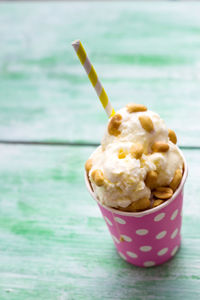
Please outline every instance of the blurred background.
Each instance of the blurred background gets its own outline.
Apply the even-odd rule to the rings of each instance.
[[[199,37],[200,29],[200,20],[199,15],[200,3],[180,2],[110,2],[31,2],[0,2],[0,78],[0,139],[18,140],[61,141],[77,142],[78,141],[99,142],[102,136],[107,119],[96,95],[71,45],[72,40],[77,39],[81,40],[100,78],[115,109],[119,108],[132,101],[143,103],[153,110],[157,111],[170,127],[176,129],[180,145],[200,145],[198,138],[200,134],[199,120],[200,98],[200,41]],[[187,128],[181,125],[187,123]]]
[[[124,1],[120,2],[92,1],[43,1],[0,1],[0,300],[94,300],[140,300],[199,299],[200,295],[199,275],[200,263],[199,259],[200,247],[199,233],[200,197],[199,173],[200,123],[200,2],[184,1]],[[116,111],[129,102],[141,103],[159,114],[165,121],[168,127],[176,131],[178,141],[189,165],[189,175],[185,188],[185,195],[183,211],[182,244],[181,249],[173,260],[160,267],[148,269],[139,269],[128,264],[119,257],[95,202],[90,198],[84,183],[84,163],[101,139],[104,133],[107,117],[93,88],[71,45],[72,41],[77,39],[81,40]]]

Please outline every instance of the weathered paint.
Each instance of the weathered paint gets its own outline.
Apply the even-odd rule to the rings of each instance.
[[[0,299],[11,299],[16,300],[31,299],[122,299],[165,299],[180,298],[198,299],[200,292],[200,267],[199,263],[200,243],[199,233],[200,191],[198,180],[198,169],[199,151],[183,151],[189,164],[189,174],[185,189],[182,235],[182,247],[173,260],[159,267],[148,269],[141,269],[128,264],[118,256],[103,219],[95,202],[90,196],[85,188],[83,176],[83,166],[85,161],[94,148],[68,147],[12,146],[0,146],[0,162],[1,166],[0,179],[1,192],[0,205]]]
[[[99,142],[105,127],[106,116],[71,47],[71,41],[79,37],[84,43],[113,105],[117,109],[130,101],[141,102],[159,113],[166,121],[168,126],[176,130],[180,144],[199,146],[199,102],[200,93],[199,76],[199,34],[200,30],[199,3],[96,3],[19,3],[0,3],[0,139],[18,140],[83,141]],[[189,174],[185,189],[182,235],[182,246],[174,259],[162,266],[146,270],[135,267],[124,262],[117,254],[104,222],[97,207],[84,186],[83,167],[85,161],[94,148],[68,147],[55,147],[0,145],[0,300],[30,300],[34,299],[47,300],[93,300],[111,299],[115,300],[172,299],[199,299],[200,295],[200,247],[199,228],[200,202],[199,167],[200,153],[197,149],[184,151],[189,167]]]
[[[85,2],[79,3],[19,3],[0,4],[0,32],[1,40],[0,63],[0,101],[1,109],[0,138],[8,139],[45,140],[84,140],[97,142],[101,139],[107,117],[90,83],[71,46],[73,40],[79,38],[84,44],[114,108],[118,109],[128,102],[133,101],[143,103],[153,110],[157,111],[165,120],[169,127],[176,130],[181,145],[200,145],[199,138],[200,133],[199,120],[200,100],[199,69],[200,55],[199,46],[200,19],[199,17],[200,3],[174,3],[170,2],[152,4],[147,2],[141,3],[89,3]],[[188,126],[181,126],[186,122]]]

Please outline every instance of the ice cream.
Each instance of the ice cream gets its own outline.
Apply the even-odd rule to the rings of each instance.
[[[101,145],[93,153],[86,163],[85,168],[97,199],[104,205],[118,209],[128,211],[142,211],[161,204],[172,196],[174,192],[180,183],[183,172],[183,159],[176,144],[177,139],[174,131],[168,129],[163,121],[158,114],[149,110],[143,105],[132,103],[121,109],[109,120]]]

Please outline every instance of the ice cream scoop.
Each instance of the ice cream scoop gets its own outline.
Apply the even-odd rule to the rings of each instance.
[[[141,211],[161,204],[171,197],[181,180],[183,171],[183,159],[175,143],[177,139],[174,131],[168,129],[165,123],[158,114],[148,110],[144,105],[136,104],[132,103],[121,109],[109,120],[101,145],[93,153],[86,164],[86,169],[93,189],[99,201],[104,205],[127,211]]]

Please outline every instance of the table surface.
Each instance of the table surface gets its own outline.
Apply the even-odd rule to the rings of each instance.
[[[153,3],[124,2],[110,3],[91,2],[27,3],[0,3],[0,159],[1,163],[0,184],[0,300],[29,299],[51,300],[130,299],[200,299],[200,238],[199,229],[200,202],[199,171],[200,149],[200,50],[200,20],[199,15],[200,3],[157,2]],[[101,139],[105,129],[107,118],[71,46],[71,42],[77,38],[81,39],[101,79],[113,105],[117,109],[132,101],[143,103],[160,114],[170,128],[174,128],[178,136],[178,142],[183,151],[189,165],[189,174],[185,189],[182,235],[182,246],[175,258],[162,266],[146,269],[141,269],[128,264],[118,256],[98,208],[86,190],[83,178],[84,163]]]

